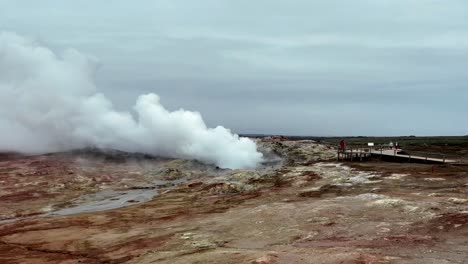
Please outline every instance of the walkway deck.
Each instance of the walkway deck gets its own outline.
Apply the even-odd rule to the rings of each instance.
[[[414,156],[410,154],[399,154],[400,150],[394,151],[396,150],[383,150],[382,152],[379,150],[374,150],[370,153],[372,153],[372,155],[378,156],[382,155],[388,157],[392,157],[402,159],[408,159],[409,162],[414,161],[412,162],[416,161],[428,163],[442,163],[440,164],[449,163],[455,163],[458,161],[454,160],[442,158],[442,159],[427,157],[426,155],[425,157],[421,156]]]
[[[375,157],[388,160],[392,160],[404,162],[431,163],[429,164],[454,164],[459,162],[451,159],[440,158],[442,159],[425,156],[416,156],[408,154],[403,154],[401,149],[397,150],[389,149],[377,149],[379,150],[368,148],[359,148],[357,149],[347,149],[346,151],[338,150],[338,160],[343,160],[360,161]]]

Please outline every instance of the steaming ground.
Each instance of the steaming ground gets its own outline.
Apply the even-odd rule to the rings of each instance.
[[[254,169],[228,170],[190,160],[151,158],[147,155],[138,155],[116,151],[110,152],[86,151],[22,157],[0,152],[0,263],[202,263],[313,264],[356,263],[467,263],[468,211],[468,167],[440,166],[432,173],[432,164],[421,164],[378,162],[336,163],[336,148],[311,141],[287,141],[274,142],[265,140],[256,142],[267,159],[275,154],[281,158],[279,162]]]
[[[2,136],[0,140],[0,150],[33,153],[55,152],[87,147],[108,148],[131,152],[139,152],[168,157],[197,160],[224,168],[255,168],[263,159],[254,141],[231,133],[229,129],[219,126],[215,128],[208,128],[199,113],[181,109],[173,112],[168,111],[161,105],[159,96],[155,94],[140,95],[132,111],[116,111],[109,99],[98,91],[94,82],[97,66],[96,59],[84,55],[75,50],[68,50],[59,55],[35,41],[13,33],[3,32],[0,36],[0,129]]]

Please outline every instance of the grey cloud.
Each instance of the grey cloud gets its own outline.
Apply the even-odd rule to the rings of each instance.
[[[465,100],[468,96],[466,68],[468,57],[468,2],[461,0],[385,0],[367,1],[363,0],[291,1],[206,0],[200,1],[167,0],[163,1],[29,1],[25,0],[1,1],[0,28],[36,37],[59,51],[71,47],[99,58],[102,66],[96,77],[101,90],[115,102],[117,108],[125,108],[133,103],[136,96],[149,92],[158,92],[170,109],[184,108],[201,111],[209,125],[225,125],[237,132],[245,132],[328,135],[449,134],[468,134],[468,125],[458,120],[468,112]]]

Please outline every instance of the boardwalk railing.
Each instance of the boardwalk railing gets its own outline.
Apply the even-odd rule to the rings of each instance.
[[[361,161],[370,159],[372,157],[377,157],[381,159],[387,159],[391,158],[395,160],[410,162],[436,163],[447,164],[445,163],[454,164],[461,164],[465,163],[458,157],[453,155],[448,155],[439,153],[419,152],[408,153],[400,149],[395,149],[385,145],[377,146],[351,145],[350,147],[349,145],[344,148],[338,147],[337,158],[338,160]]]
[[[373,148],[372,147],[364,146],[348,146],[344,148],[338,148],[337,159],[340,160],[350,160],[352,161],[356,159],[362,161],[362,160],[370,158],[373,152]]]

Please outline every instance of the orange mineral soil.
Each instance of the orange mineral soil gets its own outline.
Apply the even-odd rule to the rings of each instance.
[[[278,142],[259,142],[260,149],[277,158],[255,170],[226,170],[192,161],[156,158],[114,151],[87,150],[74,152],[32,156],[5,153],[0,156],[0,263],[265,263],[468,263],[468,167],[438,166],[435,172],[431,171],[432,165],[379,162],[337,163],[334,149],[311,141],[285,141]]]

